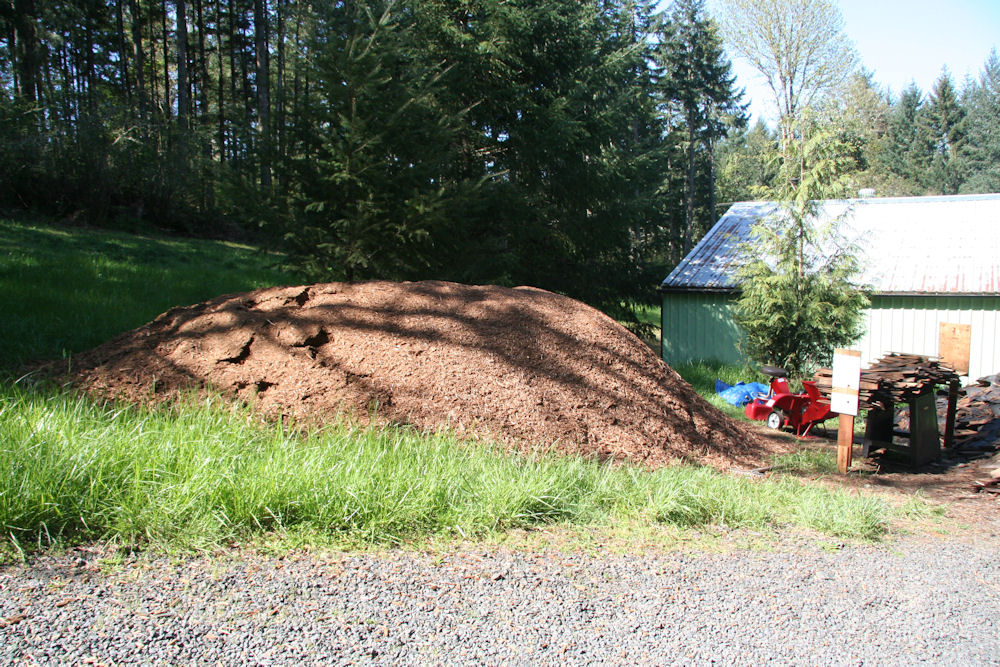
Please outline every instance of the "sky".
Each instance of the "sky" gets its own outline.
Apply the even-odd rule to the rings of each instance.
[[[875,80],[896,96],[913,81],[927,93],[946,65],[958,89],[962,87],[967,77],[978,78],[992,48],[1000,52],[1000,0],[840,0],[839,4],[848,37],[854,42],[863,66],[874,72]],[[770,91],[751,67],[731,54],[739,85],[746,88],[752,116],[770,121],[775,117]],[[717,2],[709,2],[710,11],[716,16],[719,11]]]

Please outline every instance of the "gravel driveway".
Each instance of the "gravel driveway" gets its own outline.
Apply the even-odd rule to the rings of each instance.
[[[0,662],[7,664],[216,664],[228,665],[369,664],[541,664],[908,665],[915,664],[1000,665],[1000,553],[995,530],[987,530],[957,538],[910,537],[879,545],[835,548],[787,539],[764,549],[661,551],[639,555],[510,551],[498,548],[463,549],[441,555],[400,552],[276,558],[245,552],[188,560],[144,559],[104,568],[75,554],[0,569]]]

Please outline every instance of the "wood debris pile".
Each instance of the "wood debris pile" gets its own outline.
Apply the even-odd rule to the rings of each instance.
[[[966,386],[963,391],[964,395],[957,402],[955,429],[956,446],[983,448],[997,445],[1000,438],[1000,376],[994,375],[978,379],[976,384]]]
[[[975,384],[964,387],[964,395],[958,401],[956,419],[956,447],[974,455],[986,452],[1000,450],[1000,374],[980,378]],[[969,489],[975,493],[988,493],[1000,499],[1000,454],[995,454],[986,463],[979,466],[982,471],[991,470],[988,478],[973,482]]]
[[[958,376],[953,369],[934,358],[912,354],[890,353],[861,371],[859,394],[859,408],[864,409],[892,410],[896,403],[906,403],[919,396],[934,391],[937,385],[948,385],[958,382]],[[828,396],[831,392],[832,384],[832,369],[820,369],[815,375],[816,385],[823,394]]]
[[[975,493],[983,492],[992,494],[995,496],[1000,497],[1000,478],[995,478],[983,481],[975,481],[970,485],[970,489]]]

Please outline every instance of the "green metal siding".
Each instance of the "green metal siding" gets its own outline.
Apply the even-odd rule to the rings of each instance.
[[[938,353],[939,324],[944,322],[970,325],[970,366],[969,377],[973,379],[1000,371],[1000,296],[873,296],[871,307],[866,311],[867,331],[855,348],[861,350],[863,361],[874,360],[889,352],[903,352],[933,355]]]
[[[740,336],[739,328],[734,324],[731,309],[732,298],[726,294],[700,293],[671,293],[663,295],[661,315],[661,354],[666,363],[677,363],[713,360],[728,363],[737,363],[742,360],[737,347]]]
[[[871,297],[872,305],[865,313],[868,329],[855,348],[861,350],[864,363],[872,361],[889,352],[902,352],[933,355],[938,353],[939,324],[943,322],[966,324],[971,326],[970,367],[969,377],[973,379],[1000,371],[1000,296],[876,296]],[[665,293],[662,299],[661,323],[662,333],[661,351],[664,361],[672,364],[690,361],[714,360],[730,363],[742,363],[737,346],[740,334],[732,318],[732,297],[726,294],[706,293]]]

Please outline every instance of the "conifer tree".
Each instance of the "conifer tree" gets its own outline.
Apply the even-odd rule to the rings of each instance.
[[[957,194],[964,179],[964,156],[966,144],[965,119],[965,110],[961,107],[958,96],[949,73],[945,70],[935,83],[922,117],[922,128],[933,150],[929,170],[928,184],[933,192],[940,194]]]
[[[966,96],[967,115],[966,120],[968,178],[962,187],[962,192],[989,193],[1000,192],[1000,57],[995,49],[991,53],[978,80]]]
[[[924,107],[923,92],[912,82],[903,92],[892,108],[889,118],[886,142],[879,161],[885,171],[896,176],[895,187],[899,194],[917,195],[925,193],[929,176],[928,171],[933,151],[929,137],[921,128]]]
[[[758,120],[752,127],[733,134],[720,144],[719,157],[721,168],[718,188],[720,197],[723,202],[749,201],[764,197],[775,188],[778,169],[778,163],[776,159],[779,149],[779,138],[762,120]]]
[[[853,161],[849,150],[832,133],[820,130],[807,140],[790,143],[791,150],[783,151],[782,170],[786,172],[777,178],[778,187],[769,198],[778,202],[775,212],[753,227],[754,240],[742,246],[743,263],[739,271],[740,291],[736,309],[736,320],[743,332],[742,351],[752,361],[786,368],[793,376],[804,377],[820,365],[829,364],[834,347],[852,345],[862,334],[862,310],[869,304],[858,283],[860,272],[857,247],[841,233],[842,216],[821,224],[822,200],[841,190],[841,183]]]
[[[715,23],[706,15],[704,0],[674,0],[660,45],[659,54],[664,70],[664,94],[685,136],[686,182],[684,196],[685,216],[679,244],[682,256],[691,250],[697,226],[695,215],[699,153],[707,149],[708,167],[706,177],[711,201],[708,207],[708,220],[702,221],[704,226],[714,223],[714,145],[734,127],[746,123],[745,107],[741,105],[742,91],[736,88],[730,62],[725,56]]]

